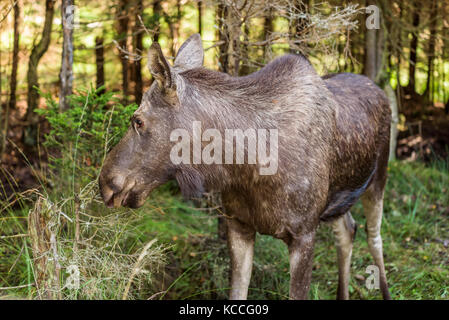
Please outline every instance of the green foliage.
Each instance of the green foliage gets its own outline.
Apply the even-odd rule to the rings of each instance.
[[[50,125],[50,132],[46,136],[43,144],[50,152],[51,167],[57,171],[60,178],[65,181],[69,178],[73,184],[73,172],[78,170],[78,175],[83,176],[91,180],[95,178],[108,150],[119,141],[129,126],[129,120],[137,107],[136,103],[124,107],[112,91],[101,94],[103,88],[96,89],[92,88],[80,90],[69,97],[70,107],[67,111],[60,112],[58,103],[49,94],[41,93],[46,99],[48,108],[35,110],[38,114],[44,116]]]

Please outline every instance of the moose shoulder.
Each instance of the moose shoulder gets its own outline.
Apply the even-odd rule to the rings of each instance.
[[[158,44],[154,42],[149,51],[148,66],[155,80],[132,119],[128,132],[107,156],[99,178],[100,188],[105,203],[109,206],[141,206],[150,192],[156,187],[171,179],[176,179],[185,197],[199,196],[205,190],[221,191],[224,208],[228,217],[228,241],[232,264],[231,299],[246,299],[251,273],[255,233],[269,234],[284,241],[289,246],[290,260],[290,297],[294,299],[306,299],[310,284],[315,233],[320,221],[331,221],[336,235],[339,264],[339,298],[348,298],[348,284],[354,225],[348,209],[361,197],[365,208],[369,247],[380,272],[380,285],[385,298],[389,298],[383,262],[380,229],[388,152],[390,114],[388,102],[381,89],[364,76],[345,74],[321,78],[305,58],[297,55],[286,55],[275,60],[257,72],[244,77],[235,77],[202,68],[203,50],[199,35],[194,35],[183,44],[172,66],[167,62]]]

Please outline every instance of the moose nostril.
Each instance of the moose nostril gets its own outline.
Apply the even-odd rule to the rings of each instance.
[[[100,182],[100,191],[103,199],[106,204],[110,199],[112,199],[114,193],[112,189],[107,186],[106,184],[101,182],[101,179]]]
[[[125,183],[125,177],[120,175],[116,175],[111,181],[111,185],[110,186],[113,192],[116,193],[120,192],[123,188]]]

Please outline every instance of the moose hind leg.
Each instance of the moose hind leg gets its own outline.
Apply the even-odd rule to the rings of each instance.
[[[368,246],[375,263],[379,269],[379,283],[383,298],[387,300],[391,299],[387,283],[386,275],[383,256],[383,248],[381,234],[380,235],[383,210],[383,192],[376,192],[373,188],[369,188],[366,193],[362,197],[362,202],[364,213],[366,217],[367,229]]]
[[[348,212],[332,222],[332,227],[335,239],[337,251],[338,269],[339,274],[337,294],[337,299],[342,300],[349,300],[349,292],[348,288],[349,284],[351,259],[352,252],[357,226],[349,211]]]
[[[313,262],[313,256],[315,232],[311,232],[297,236],[288,243],[289,250],[290,270],[290,291],[289,298],[293,300],[303,300],[307,299],[311,281]]]
[[[255,231],[247,226],[233,219],[227,219],[227,235],[231,261],[231,287],[230,300],[246,300],[250,281],[253,261],[255,235]]]

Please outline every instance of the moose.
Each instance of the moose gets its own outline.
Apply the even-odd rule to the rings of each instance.
[[[133,208],[141,207],[152,190],[172,179],[176,180],[185,198],[198,198],[206,191],[220,192],[227,222],[227,238],[231,261],[231,282],[230,299],[246,299],[251,276],[256,232],[272,236],[285,242],[289,251],[291,299],[307,299],[311,280],[315,234],[321,222],[331,223],[335,236],[339,273],[337,299],[349,299],[348,287],[351,255],[356,226],[349,210],[361,198],[366,219],[369,250],[379,270],[380,288],[384,299],[390,299],[384,264],[380,231],[383,208],[383,196],[386,183],[391,114],[388,101],[382,90],[366,77],[348,73],[320,77],[307,59],[300,55],[288,54],[278,58],[252,74],[236,77],[203,68],[204,52],[200,35],[194,34],[181,46],[172,66],[165,58],[158,43],[152,43],[148,53],[148,67],[155,81],[144,95],[141,104],[132,117],[130,127],[122,139],[107,155],[99,177],[101,196],[108,207],[127,206]],[[267,164],[258,160],[254,163],[199,163],[172,161],[173,131],[181,128],[193,135],[192,123],[198,120],[203,128],[211,128],[223,135],[227,128],[251,129],[277,129],[278,143],[275,149],[278,163],[274,174],[261,174],[259,169]],[[268,148],[271,140],[257,147]],[[188,146],[189,152],[195,156],[194,147]],[[249,137],[244,147],[248,152]]]

